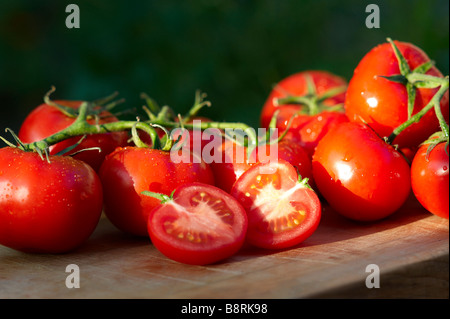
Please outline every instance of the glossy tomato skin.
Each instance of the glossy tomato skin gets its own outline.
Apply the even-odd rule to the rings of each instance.
[[[64,253],[72,250],[83,244],[93,232],[98,223],[102,210],[102,190],[100,180],[92,168],[85,163],[69,157],[55,156],[50,156],[51,163],[41,159],[37,153],[25,152],[16,148],[5,147],[0,150],[0,244],[20,251],[34,253]]]
[[[314,154],[312,163],[314,180],[321,194],[334,209],[345,217],[359,221],[375,221],[389,216],[403,205],[410,193],[411,186],[409,165],[400,153],[377,136],[375,132],[365,125],[360,123],[352,123],[348,122],[340,125],[324,137],[319,143]]]
[[[307,153],[311,159],[318,143],[328,132],[338,125],[349,121],[345,113],[334,111],[332,112],[328,111],[324,111],[316,115],[311,116],[298,114],[293,118],[290,126],[285,136],[286,139],[288,139],[302,147]],[[280,111],[277,121],[277,126],[279,134],[282,134],[288,128],[288,124],[290,120],[290,114],[288,118],[283,111]]]
[[[260,163],[247,170],[237,181],[230,192],[246,210],[248,218],[248,227],[246,239],[248,243],[257,247],[268,249],[283,249],[299,244],[312,235],[319,225],[321,216],[321,203],[315,192],[310,188],[298,181],[298,175],[296,169],[290,164],[282,159],[277,162],[267,163]]]
[[[76,119],[66,115],[53,106],[44,103],[35,108],[25,119],[20,128],[18,136],[23,143],[32,143],[43,139],[71,125]],[[111,133],[94,134],[86,136],[82,143],[70,152],[75,152],[82,149],[95,147],[99,147],[102,151],[94,150],[85,151],[74,155],[74,158],[84,161],[93,167],[97,173],[106,155],[110,153],[117,147],[127,145],[128,136],[128,132],[109,132]],[[81,139],[81,136],[67,139],[50,147],[50,154],[54,155],[75,144]],[[97,124],[103,124],[117,121],[119,120],[110,113],[105,111],[100,114],[100,119]],[[76,109],[81,105],[82,101],[55,101],[56,103]],[[96,124],[95,119],[91,119],[87,122],[92,125]]]
[[[214,151],[220,153],[220,159],[212,161],[210,165],[213,172],[216,186],[227,192],[230,191],[237,178],[245,172],[252,164],[248,160],[247,148],[237,144],[230,140],[224,140],[222,144]]]
[[[346,113],[350,121],[367,123],[382,137],[389,136],[395,128],[407,120],[408,116],[408,99],[406,89],[403,84],[393,82],[381,76],[400,75],[398,62],[390,43],[385,43],[377,46],[365,55],[356,68],[348,86],[345,103]],[[392,144],[398,144],[400,148],[417,146],[440,128],[434,110],[430,110],[418,123],[413,124],[397,136]],[[409,43],[394,41],[397,46],[407,61],[411,70],[431,59],[419,48]],[[421,88],[417,90],[413,113],[414,114],[423,108],[439,89],[425,89]],[[441,101],[441,110],[448,123],[449,109],[449,99],[447,91]],[[434,65],[426,74],[434,76],[443,77],[441,73]]]
[[[210,164],[215,177],[216,186],[228,192],[230,192],[233,185],[242,174],[258,162],[281,159],[290,162],[298,171],[302,177],[313,178],[311,160],[305,150],[296,143],[288,139],[282,139],[277,145],[276,154],[271,154],[271,149],[269,144],[262,145],[258,147],[248,156],[247,148],[239,145],[229,140],[223,142],[218,150],[222,155],[222,162],[214,162]],[[264,156],[259,153],[266,153]]]
[[[285,112],[284,117],[288,119],[293,115],[302,109],[302,105],[294,104],[277,105],[274,101],[276,99],[292,96],[303,96],[308,93],[307,78],[309,75],[315,86],[317,95],[321,95],[331,89],[340,87],[347,86],[347,81],[343,78],[326,71],[316,70],[308,70],[290,75],[279,82],[270,93],[261,111],[261,126],[267,128],[275,111],[279,110]],[[328,99],[323,103],[326,105],[332,106],[343,103],[345,100],[345,93],[342,93]]]
[[[427,155],[428,144],[421,146],[413,159],[411,167],[411,179],[412,189],[415,196],[425,209],[434,214],[443,218],[449,219],[449,157],[445,149],[445,143],[440,143]]]
[[[206,145],[213,140],[212,136],[207,137],[201,129],[191,128],[193,129],[187,129],[175,128],[171,130],[171,135],[174,141],[178,141],[179,145],[185,145],[191,152],[195,152],[201,155],[205,146]],[[199,124],[207,122],[211,122],[211,119],[204,117],[196,116],[191,120],[186,123],[189,124]]]
[[[173,195],[173,200],[154,208],[149,215],[148,224],[148,230],[150,238],[155,247],[166,256],[176,261],[187,264],[200,265],[212,264],[230,257],[240,250],[244,242],[248,223],[246,213],[242,206],[230,195],[217,187],[200,183],[190,183],[178,187]]]
[[[203,162],[197,163],[192,162],[190,155],[184,162],[176,163],[171,160],[170,152],[146,148],[131,147],[118,148],[106,157],[100,169],[99,175],[103,184],[104,194],[104,213],[115,226],[125,232],[139,236],[148,236],[147,227],[148,213],[159,204],[160,200],[140,194],[144,191],[150,191],[169,195],[179,186],[186,183],[197,182],[208,184],[214,184],[214,177],[209,166]]]

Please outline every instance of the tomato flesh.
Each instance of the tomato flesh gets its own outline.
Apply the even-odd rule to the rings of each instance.
[[[238,251],[244,242],[247,228],[247,219],[245,211],[237,201],[224,191],[213,186],[199,183],[192,183],[177,188],[171,200],[157,207],[150,213],[148,221],[148,232],[151,239],[156,248],[169,258],[182,263],[200,265],[211,264],[230,257]]]
[[[301,243],[313,233],[320,222],[321,210],[321,205],[318,197],[313,190],[298,181],[297,172],[293,166],[287,162],[281,159],[277,162],[257,164],[244,173],[237,181],[230,192],[243,206],[247,212],[249,224],[247,234],[247,241],[254,246],[270,249],[277,249],[286,248]]]

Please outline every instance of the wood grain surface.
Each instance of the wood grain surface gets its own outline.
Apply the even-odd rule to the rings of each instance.
[[[341,217],[328,207],[324,207],[321,223],[315,233],[303,243],[293,248],[280,251],[269,251],[246,246],[236,255],[220,263],[207,266],[193,266],[181,264],[168,259],[155,249],[148,239],[131,237],[118,231],[105,217],[101,219],[97,229],[87,242],[77,250],[70,253],[58,255],[24,254],[5,247],[0,247],[0,298],[64,298],[101,299],[118,298],[124,299],[137,298],[176,299],[195,298],[221,299],[226,298],[250,299],[336,298],[449,298],[449,221],[427,213],[413,198],[397,212],[383,221],[366,224],[354,222]],[[68,264],[76,264],[80,271],[80,288],[66,288],[66,278],[71,274],[65,271]],[[380,288],[366,288],[366,278],[371,274],[365,270],[370,263],[377,265],[380,272]]]

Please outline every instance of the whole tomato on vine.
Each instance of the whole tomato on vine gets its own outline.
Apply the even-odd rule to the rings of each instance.
[[[345,94],[347,83],[345,79],[341,77],[326,71],[308,70],[290,75],[279,82],[270,93],[261,111],[261,126],[267,128],[275,116],[275,126],[284,137],[300,145],[311,157],[318,142],[328,131],[338,124],[349,121],[344,113],[343,104],[345,100]]]
[[[24,143],[30,143],[42,140],[68,127],[75,122],[78,115],[78,110],[83,101],[75,101],[61,100],[51,101],[47,98],[47,102],[40,105],[30,112],[23,122],[18,133],[19,139]],[[92,166],[94,170],[98,171],[106,155],[110,153],[117,147],[127,145],[128,133],[124,131],[116,132],[104,132],[97,134],[89,134],[79,143],[81,136],[72,137],[50,146],[50,155],[64,154],[65,149],[70,149],[69,154],[79,152],[77,151],[93,148],[99,148],[96,150],[84,151],[74,155],[74,157],[87,163]],[[91,110],[94,114],[88,114],[87,120],[90,124],[99,126],[108,123],[117,122],[118,118],[102,107],[93,105]],[[72,148],[75,144],[76,148]]]
[[[365,55],[357,66],[349,83],[345,101],[346,114],[351,122],[365,122],[382,137],[388,137],[403,123],[422,110],[436,94],[438,90],[437,86],[426,84],[426,76],[443,78],[442,73],[437,69],[424,51],[413,44],[404,42],[388,40],[388,42],[376,46]],[[410,125],[400,134],[395,134],[395,138],[392,142],[402,148],[416,147],[439,129],[439,123],[434,110],[430,110],[417,122]],[[449,98],[447,90],[440,100],[440,106],[444,117],[448,124],[449,108]]]

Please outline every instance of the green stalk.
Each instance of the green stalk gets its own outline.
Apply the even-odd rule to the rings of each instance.
[[[410,74],[418,80],[420,79],[425,81],[433,81],[441,86],[438,91],[428,103],[428,104],[413,116],[403,123],[396,128],[387,139],[387,143],[391,144],[398,135],[408,127],[414,123],[419,122],[422,117],[431,109],[434,107],[439,109],[440,114],[440,102],[443,96],[449,87],[449,82],[448,77],[444,78],[439,78],[421,74]]]
[[[147,122],[135,121],[119,121],[92,125],[87,122],[87,112],[90,105],[88,102],[83,102],[78,109],[78,115],[74,122],[68,127],[38,142],[27,144],[23,144],[22,148],[28,151],[42,151],[47,147],[72,137],[94,134],[132,130],[140,129],[146,131],[150,136],[154,147],[161,147],[161,142],[153,126],[158,127],[179,127],[182,125],[186,128],[190,129],[194,128],[194,123],[181,123],[168,120],[171,110],[168,106],[162,108],[157,117]],[[200,126],[196,126],[203,130],[208,128],[227,129],[241,129],[248,134],[252,146],[257,143],[257,138],[253,129],[247,125],[243,123],[211,122],[202,121]],[[167,146],[172,146],[167,142],[163,149],[167,150]]]

